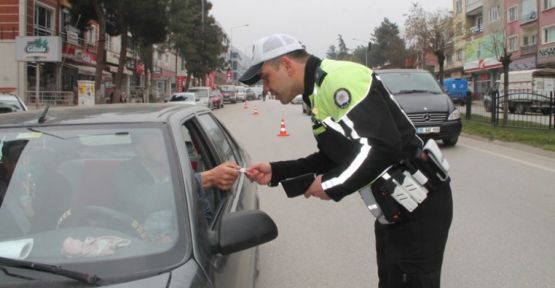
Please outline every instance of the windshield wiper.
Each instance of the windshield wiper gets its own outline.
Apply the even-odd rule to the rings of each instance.
[[[429,93],[438,94],[440,93],[436,91],[426,90],[420,90],[414,89],[412,90],[401,90],[396,94],[405,94],[422,93]]]
[[[53,274],[62,276],[79,281],[84,283],[91,284],[97,284],[101,279],[97,275],[93,274],[89,274],[67,269],[54,265],[35,262],[8,258],[0,257],[0,266],[11,267],[34,270]]]

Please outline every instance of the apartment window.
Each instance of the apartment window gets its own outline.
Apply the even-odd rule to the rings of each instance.
[[[451,64],[453,62],[452,57],[452,55],[450,54],[446,56],[446,64]]]
[[[521,15],[520,19],[525,22],[533,20],[537,18],[537,11],[536,0],[521,0]]]
[[[89,26],[86,34],[87,34],[86,40],[87,38],[87,43],[91,45],[96,45],[96,26]]]
[[[476,20],[476,26],[480,32],[482,30],[483,22],[482,17],[477,17]]]
[[[53,10],[52,10],[40,5],[35,5],[34,25],[35,35],[42,36],[47,36],[52,35],[54,31],[53,20]]]
[[[517,21],[518,20],[517,13],[517,6],[513,6],[508,9],[507,17],[509,22]]]
[[[518,50],[518,36],[514,35],[516,36],[510,36],[508,39],[508,48],[509,52],[510,52]]]
[[[495,22],[499,20],[499,7],[497,6],[492,6],[490,10],[490,23],[493,22]]]
[[[464,54],[463,49],[458,49],[456,53],[456,60],[458,61],[462,61],[464,57]]]
[[[543,9],[549,9],[555,7],[555,0],[543,0]]]
[[[523,47],[532,46],[536,44],[536,36],[535,34],[533,35],[529,35],[523,36]]]
[[[544,33],[543,32],[544,37],[543,42],[545,44],[553,42],[555,42],[555,26],[551,26],[543,29]]]
[[[457,0],[456,3],[456,13],[458,14],[462,12],[462,0]]]

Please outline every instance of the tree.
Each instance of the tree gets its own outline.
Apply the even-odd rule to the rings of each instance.
[[[397,25],[391,22],[386,18],[384,19],[379,27],[375,28],[371,38],[373,43],[372,49],[369,55],[369,62],[371,67],[382,66],[388,64],[394,67],[404,67],[405,51],[405,42],[399,35],[399,29]]]
[[[192,76],[204,78],[207,74],[216,69],[220,69],[224,66],[225,60],[224,53],[228,47],[223,44],[227,42],[226,37],[220,26],[218,26],[214,17],[208,14],[212,7],[211,3],[206,0],[203,11],[201,1],[177,0],[172,0],[170,4],[172,15],[169,22],[170,42],[174,48],[182,58],[186,59],[187,77],[185,87],[186,89],[189,85]]]
[[[111,2],[108,0],[73,0],[72,3],[71,13],[77,20],[77,16],[81,16],[83,20],[82,25],[88,25],[91,20],[93,20],[97,22],[99,26],[99,38],[96,44],[96,63],[95,86],[95,103],[102,103],[104,102],[101,96],[101,89],[103,71],[105,66],[105,45],[106,23],[106,4]]]
[[[504,32],[496,32],[498,33],[493,33],[489,36],[491,40],[491,46],[486,48],[490,50],[490,51],[502,65],[503,69],[504,76],[503,95],[505,95],[503,103],[503,116],[502,125],[507,127],[508,117],[508,98],[509,74],[512,52],[508,52],[508,45],[506,37]],[[497,111],[496,108],[492,108],[492,111]],[[494,97],[494,95],[491,96]]]
[[[348,60],[352,58],[350,52],[349,54],[349,50],[346,45],[341,34],[338,34],[338,40],[337,38],[338,44],[338,48],[339,48],[337,57],[338,57],[339,60]]]
[[[336,45],[330,45],[326,54],[326,58],[331,59],[338,59],[338,55],[337,50],[335,46]]]
[[[134,1],[132,7],[133,15],[139,15],[142,17],[134,17],[135,21],[129,22],[129,29],[138,48],[140,57],[145,65],[145,79],[144,101],[148,101],[150,97],[150,80],[153,69],[153,54],[154,50],[153,45],[159,43],[164,43],[167,39],[168,31],[167,29],[169,20],[167,16],[169,8],[169,0],[142,0],[140,1]]]
[[[443,85],[444,73],[444,64],[446,56],[452,48],[449,40],[453,35],[453,18],[451,14],[445,11],[439,10],[432,13],[427,12],[417,3],[412,3],[408,18],[405,23],[406,33],[407,38],[421,53],[421,63],[423,63],[424,55],[426,51],[431,50],[437,58],[439,66],[439,70],[440,84]]]

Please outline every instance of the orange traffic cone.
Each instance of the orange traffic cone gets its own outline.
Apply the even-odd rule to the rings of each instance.
[[[247,109],[248,108],[248,104],[246,100],[244,102],[244,109]]]
[[[252,114],[255,115],[259,115],[260,114],[257,109],[256,105],[255,104]]]
[[[284,136],[289,136],[288,132],[286,131],[284,119],[282,117],[281,122],[281,126],[279,134],[277,136],[283,137]]]

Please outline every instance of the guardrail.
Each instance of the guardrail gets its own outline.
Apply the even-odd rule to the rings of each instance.
[[[458,106],[459,111],[469,120],[485,122],[495,126],[503,126],[504,111],[505,99],[507,99],[507,109],[508,115],[505,127],[536,129],[555,130],[555,96],[553,91],[513,90],[509,90],[507,95],[502,95],[498,92],[491,93],[478,100],[467,99],[466,103]]]
[[[76,102],[74,98],[74,93],[71,91],[40,91],[38,97],[38,101],[36,98],[36,91],[25,91],[25,99],[28,99],[27,104],[29,106],[44,106],[48,105],[53,106],[74,106]]]

